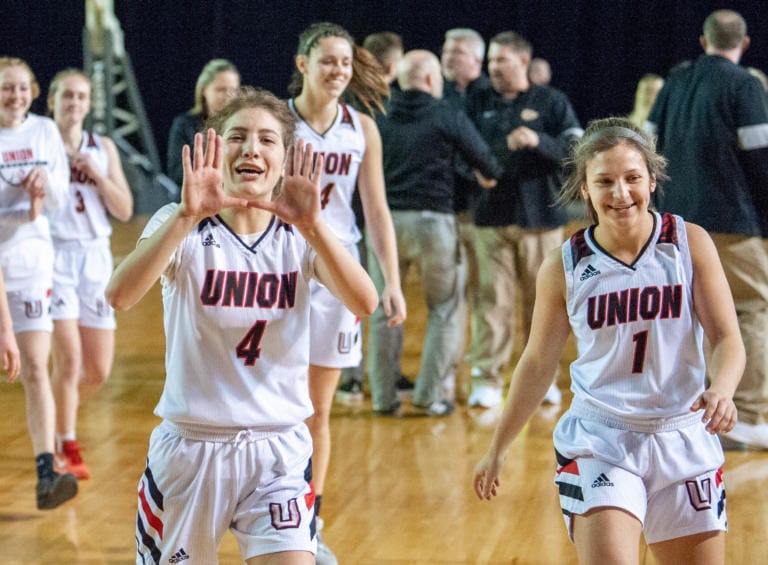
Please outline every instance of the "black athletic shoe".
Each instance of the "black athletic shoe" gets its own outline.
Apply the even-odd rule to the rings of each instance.
[[[345,403],[359,403],[363,401],[364,395],[361,382],[354,380],[349,381],[341,384],[336,391],[336,400]]]
[[[396,383],[396,388],[400,391],[412,391],[415,385],[406,375],[401,374],[399,378]]]
[[[74,497],[78,491],[78,486],[76,477],[69,473],[63,474],[55,473],[51,476],[42,478],[38,481],[36,490],[37,502],[37,508],[41,510],[52,509],[57,507],[68,500]]]

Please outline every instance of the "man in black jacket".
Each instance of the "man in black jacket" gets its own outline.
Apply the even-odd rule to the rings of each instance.
[[[401,277],[405,278],[409,266],[417,263],[429,313],[420,369],[414,392],[414,409],[421,413],[437,416],[449,415],[453,410],[452,401],[443,393],[443,385],[454,369],[455,350],[463,329],[457,321],[456,313],[460,292],[457,276],[458,260],[457,234],[453,200],[454,192],[452,163],[457,152],[486,178],[494,179],[501,172],[487,145],[464,112],[457,110],[441,99],[443,83],[439,61],[430,51],[416,50],[407,53],[399,66],[398,81],[402,91],[393,94],[387,115],[377,117],[377,123],[381,132],[387,197],[396,231],[400,261]],[[370,319],[367,357],[374,412],[385,414],[397,413],[399,407],[394,384],[400,375],[401,327],[389,328],[383,312],[379,308]],[[369,273],[378,287],[383,287],[383,279],[376,258],[369,254]]]
[[[496,35],[490,40],[487,60],[493,91],[467,100],[468,111],[504,169],[495,189],[484,193],[475,211],[475,238],[478,266],[478,297],[472,313],[472,341],[468,359],[472,366],[473,385],[469,400],[470,406],[489,408],[500,404],[502,399],[503,370],[509,361],[513,350],[518,306],[525,341],[529,333],[535,294],[535,278],[545,254],[562,243],[564,226],[568,219],[564,208],[553,206],[560,188],[561,161],[569,154],[571,143],[584,132],[566,95],[557,89],[531,84],[527,75],[532,52],[530,43],[515,32],[507,31]],[[555,404],[560,402],[559,390],[554,384],[545,400]],[[515,298],[518,290],[522,296],[520,302]]]
[[[669,160],[668,173],[670,178],[658,203],[662,210],[679,214],[706,229],[714,241],[731,289],[747,356],[745,372],[733,398],[739,413],[739,421],[731,431],[722,435],[730,441],[723,444],[727,447],[747,447],[768,450],[768,257],[764,245],[766,220],[768,216],[768,107],[760,84],[739,62],[750,41],[743,16],[731,10],[716,10],[706,20],[700,41],[705,53],[689,65],[671,72],[650,113],[646,127],[658,136],[657,148]]]

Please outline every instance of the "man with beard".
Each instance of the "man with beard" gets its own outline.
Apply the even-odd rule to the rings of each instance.
[[[478,302],[472,313],[472,344],[467,358],[472,367],[472,389],[469,399],[469,406],[488,408],[499,405],[502,398],[503,370],[513,351],[516,320],[516,289],[521,291],[521,318],[525,341],[529,333],[535,294],[535,277],[546,252],[562,243],[567,211],[554,205],[561,183],[561,162],[568,154],[572,142],[584,133],[566,95],[554,88],[530,84],[527,73],[532,54],[531,44],[516,32],[507,31],[496,35],[490,41],[487,58],[493,90],[484,96],[476,96],[469,102],[479,130],[504,168],[504,172],[495,188],[484,192],[475,213],[479,290]],[[560,393],[554,382],[545,400],[556,405],[560,403]]]

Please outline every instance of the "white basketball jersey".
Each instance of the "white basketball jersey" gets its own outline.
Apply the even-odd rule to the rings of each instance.
[[[216,215],[202,221],[179,245],[161,279],[167,347],[165,386],[155,414],[176,423],[231,428],[270,429],[298,424],[312,414],[307,381],[309,345],[309,279],[314,276],[313,265],[315,254],[297,230],[275,218],[253,246],[248,246]],[[169,216],[179,204],[169,204],[159,210],[145,228],[142,238],[149,237]]]
[[[51,226],[54,240],[77,241],[111,236],[112,228],[105,205],[97,190],[95,181],[83,171],[71,166],[68,198],[65,205],[58,211]],[[100,136],[92,132],[84,132],[82,143],[79,152],[84,154],[88,154],[100,173],[105,176],[109,174],[108,157]]]
[[[628,420],[634,418],[665,418],[689,413],[689,408],[705,386],[705,368],[702,345],[703,331],[693,309],[692,285],[693,271],[684,222],[679,216],[653,213],[654,230],[645,248],[632,266],[628,265],[608,254],[593,239],[593,227],[578,232],[562,245],[566,282],[568,315],[577,341],[578,357],[571,365],[572,390],[575,398],[600,411]]]
[[[57,127],[51,119],[33,114],[28,114],[23,123],[15,128],[0,128],[0,245],[6,244],[15,248],[17,243],[31,238],[50,241],[50,232],[47,218],[41,213],[34,222],[29,222],[30,196],[20,184],[34,167],[42,167],[46,170],[48,183],[44,203],[46,214],[59,207],[65,198],[69,179],[66,152]]]
[[[321,134],[312,129],[303,119],[296,109],[292,98],[289,102],[291,109],[299,119],[296,130],[296,138],[312,144],[314,150],[324,155],[323,175],[321,180],[322,216],[344,246],[349,246],[358,242],[361,237],[352,207],[352,198],[356,187],[359,168],[366,149],[365,139],[360,118],[355,109],[345,104],[338,104],[336,118],[329,130]]]

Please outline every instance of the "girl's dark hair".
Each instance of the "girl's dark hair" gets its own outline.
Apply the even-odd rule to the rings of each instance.
[[[367,49],[357,46],[353,37],[342,27],[336,24],[327,22],[320,22],[313,24],[300,35],[296,55],[309,58],[312,49],[317,46],[321,39],[328,37],[338,37],[347,40],[351,46],[353,55],[352,68],[352,77],[345,93],[347,99],[360,104],[370,113],[374,114],[374,107],[384,112],[383,98],[389,97],[389,88],[381,75],[381,69],[377,60]],[[303,75],[295,68],[288,90],[292,96],[298,96],[303,90]]]
[[[557,200],[557,204],[566,205],[574,203],[585,203],[589,219],[594,223],[598,222],[597,214],[591,202],[583,200],[582,189],[586,184],[586,164],[597,154],[611,149],[621,143],[631,146],[642,154],[646,163],[650,177],[657,182],[656,192],[660,193],[659,181],[668,179],[666,172],[666,159],[655,151],[655,139],[624,117],[610,117],[591,121],[583,136],[574,146],[570,157],[565,162],[568,174]]]

